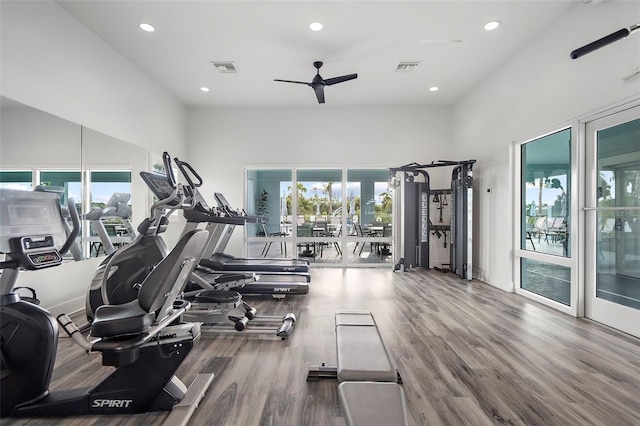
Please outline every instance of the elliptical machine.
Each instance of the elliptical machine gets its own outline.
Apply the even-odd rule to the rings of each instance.
[[[101,262],[88,289],[86,297],[86,313],[88,321],[92,322],[96,309],[105,304],[121,304],[129,302],[137,298],[140,284],[153,269],[167,254],[167,247],[160,235],[167,229],[168,217],[177,209],[181,207],[182,200],[168,198],[176,186],[174,180],[170,182],[166,178],[159,181],[158,185],[166,186],[167,200],[161,199],[151,207],[151,215],[143,220],[137,228],[138,234],[133,242],[110,254]],[[163,158],[165,170],[172,170],[170,157],[166,152]]]
[[[166,230],[169,222],[168,218],[178,209],[190,208],[184,199],[180,200],[169,198],[176,187],[175,182],[170,184],[164,175],[142,172],[142,177],[148,185],[159,188],[161,195],[151,208],[150,216],[142,221],[137,228],[137,237],[130,243],[109,255],[101,262],[93,278],[86,295],[85,308],[87,319],[91,324],[96,309],[105,304],[120,304],[127,303],[137,298],[140,284],[162,259],[166,256],[168,251],[165,243],[161,236]],[[220,288],[222,280],[219,276],[208,276],[209,282],[205,280],[198,281],[202,288],[210,290]],[[171,169],[171,158],[166,151],[163,155],[163,160],[165,171]],[[236,275],[226,281],[240,281],[250,279]],[[183,187],[183,191],[189,192],[189,187]],[[146,180],[145,176],[152,176]]]
[[[167,411],[178,407],[168,418],[173,423],[186,422],[213,379],[213,374],[198,374],[188,389],[174,374],[200,334],[199,324],[180,323],[180,317],[189,307],[189,303],[177,299],[195,265],[195,257],[204,249],[208,233],[199,231],[184,236],[172,251],[141,284],[138,299],[123,305],[105,305],[96,311],[89,338],[85,339],[71,320],[65,314],[58,316],[58,322],[74,341],[88,352],[101,352],[103,365],[117,367],[109,376],[95,387],[49,392],[49,386],[57,353],[58,326],[52,315],[41,307],[24,301],[13,291],[20,268],[31,270],[60,266],[63,255],[74,241],[79,231],[79,220],[72,207],[73,233],[65,237],[57,194],[50,193],[0,189],[0,252],[6,254],[5,261],[0,263],[0,317],[2,321],[0,340],[2,371],[0,382],[0,416],[69,416],[89,414],[131,414],[149,411]]]

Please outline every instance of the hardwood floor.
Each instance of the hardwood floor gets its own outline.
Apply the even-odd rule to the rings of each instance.
[[[197,372],[215,372],[214,381],[191,421],[192,425],[344,425],[335,381],[305,382],[309,364],[335,364],[334,312],[338,309],[367,309],[373,312],[382,335],[394,356],[402,377],[409,410],[415,424],[434,425],[636,425],[640,424],[640,341],[585,319],[578,319],[562,314],[517,295],[500,291],[480,282],[466,282],[453,275],[433,271],[393,272],[387,269],[335,269],[314,268],[312,272],[312,287],[309,295],[289,298],[279,302],[266,298],[249,300],[264,314],[295,312],[299,318],[294,335],[287,341],[240,334],[214,336],[203,335],[178,371],[178,375],[187,385]],[[62,338],[51,389],[87,386],[104,376],[108,370],[100,365],[99,356],[88,356],[67,338]],[[151,413],[124,417],[85,417],[58,419],[2,419],[6,425],[118,425],[161,424],[167,413]]]

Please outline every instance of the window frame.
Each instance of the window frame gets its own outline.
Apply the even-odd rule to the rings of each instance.
[[[584,156],[583,143],[584,133],[580,131],[580,123],[576,120],[529,137],[514,141],[512,145],[513,173],[513,182],[517,183],[513,188],[513,203],[512,207],[513,229],[513,276],[512,276],[515,293],[531,299],[573,316],[582,316],[584,311],[584,292],[580,285],[580,264],[582,257],[579,251],[579,245],[582,229],[579,207],[582,201],[582,196],[578,190],[578,183]],[[565,257],[523,249],[521,245],[525,212],[522,208],[522,188],[523,182],[522,149],[523,145],[537,140],[569,128],[571,133],[570,158],[569,218],[569,232],[571,236],[569,243],[569,252],[572,257]],[[566,305],[522,288],[522,276],[521,259],[527,259],[570,268],[570,305]]]
[[[396,249],[389,258],[379,262],[371,262],[361,263],[350,261],[347,250],[361,239],[344,232],[338,237],[298,237],[295,224],[293,225],[291,236],[279,237],[248,236],[247,230],[243,228],[243,255],[247,256],[249,243],[283,242],[288,245],[288,258],[295,256],[295,248],[299,241],[308,242],[334,242],[339,243],[343,254],[340,262],[313,262],[314,265],[332,267],[391,267],[396,260]],[[387,171],[388,167],[371,165],[348,166],[324,165],[308,165],[297,167],[287,165],[265,164],[252,164],[244,166],[244,199],[247,203],[249,192],[248,173],[257,170],[290,170],[292,188],[297,188],[299,171],[318,170],[325,170],[340,171],[342,189],[341,200],[342,212],[348,211],[349,195],[345,193],[348,182],[348,172],[356,170],[382,170]],[[367,237],[366,242],[393,244],[395,237]],[[298,214],[297,192],[292,190],[292,209],[288,213],[295,218]],[[348,229],[347,215],[342,214],[341,219],[342,229]],[[396,199],[392,194],[392,202],[395,210]],[[293,255],[290,250],[294,249]]]

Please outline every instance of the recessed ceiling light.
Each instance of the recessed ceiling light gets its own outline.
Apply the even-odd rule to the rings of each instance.
[[[141,23],[139,26],[141,29],[147,32],[151,32],[155,31],[155,27],[152,25],[148,23]]]
[[[435,92],[439,90],[439,87],[435,86],[431,87],[428,89],[432,92]]]
[[[490,31],[494,30],[499,27],[500,23],[500,21],[492,21],[488,23],[484,26],[484,28],[485,30]]]
[[[207,87],[201,87],[200,90],[204,92],[208,92],[211,90]]]
[[[318,31],[322,30],[323,26],[323,24],[319,22],[314,22],[310,24],[309,28],[314,31]]]

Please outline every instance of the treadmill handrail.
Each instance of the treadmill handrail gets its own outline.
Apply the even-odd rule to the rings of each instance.
[[[207,222],[242,226],[248,223],[258,223],[261,217],[255,216],[221,216],[212,211],[210,214],[195,210],[184,210],[184,217],[189,222],[194,222],[203,223]]]

